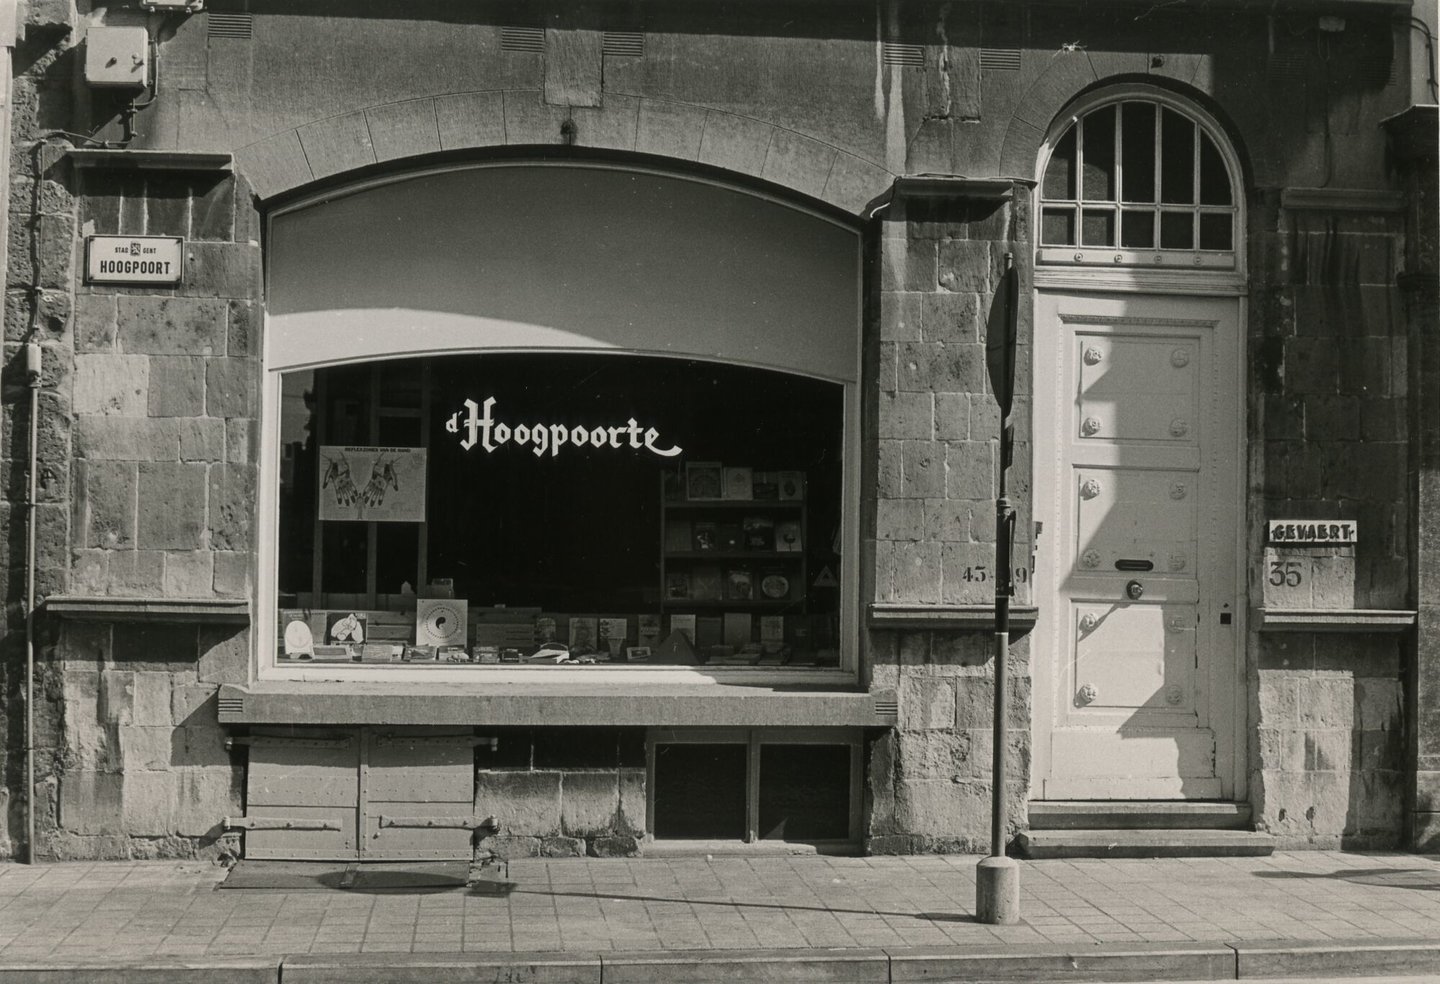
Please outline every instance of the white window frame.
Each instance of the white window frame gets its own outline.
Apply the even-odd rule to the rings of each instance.
[[[449,324],[425,338],[407,333],[404,346],[392,352],[369,352],[360,359],[332,344],[318,344],[301,362],[289,357],[277,366],[271,352],[269,311],[262,340],[262,375],[257,537],[258,569],[253,668],[256,681],[344,681],[363,685],[427,682],[539,685],[547,683],[571,686],[580,681],[622,692],[631,685],[729,684],[853,686],[859,678],[859,522],[862,322],[863,288],[857,282],[853,326],[853,371],[845,378],[799,371],[796,367],[757,362],[723,351],[712,357],[680,352],[620,348],[568,334],[543,339],[540,346],[515,344],[519,335],[501,333],[499,343],[481,347],[459,344],[462,333]],[[282,374],[294,371],[371,363],[380,359],[455,354],[598,353],[692,359],[785,372],[841,384],[843,396],[839,642],[839,667],[710,667],[615,665],[549,667],[465,664],[414,666],[353,663],[291,664],[278,661],[278,559],[281,404]],[[823,220],[855,235],[856,274],[864,271],[863,239],[858,228],[789,200],[706,178],[641,166],[584,162],[580,166],[659,175],[738,191]],[[348,194],[424,174],[451,170],[525,166],[577,166],[577,162],[503,161],[401,172],[347,187]],[[276,217],[336,197],[332,191],[298,200],[265,217],[267,226]],[[271,282],[266,252],[266,283]]]
[[[1159,87],[1144,85],[1109,86],[1079,99],[1063,115],[1048,135],[1038,156],[1032,225],[1035,248],[1035,286],[1074,290],[1137,289],[1164,292],[1233,294],[1244,290],[1246,283],[1244,170],[1228,136],[1217,120],[1193,103]],[[1232,216],[1233,250],[1227,251],[1162,248],[1143,250],[1112,247],[1043,245],[1041,236],[1044,204],[1044,178],[1052,155],[1063,136],[1088,113],[1125,102],[1146,102],[1160,105],[1196,123],[1212,141],[1224,164],[1231,187],[1232,206],[1211,207],[1193,203],[1182,208],[1192,211],[1229,211]],[[1117,180],[1121,164],[1117,161]],[[1199,154],[1197,139],[1194,154]]]

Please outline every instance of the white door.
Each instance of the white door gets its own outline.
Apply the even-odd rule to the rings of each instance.
[[[1040,292],[1035,308],[1035,518],[1045,524],[1037,542],[1035,587],[1041,615],[1035,631],[1035,797],[1042,799],[1216,799],[1236,796],[1238,653],[1243,638],[1237,560],[1244,510],[1239,482],[1241,460],[1238,301],[1234,298]]]

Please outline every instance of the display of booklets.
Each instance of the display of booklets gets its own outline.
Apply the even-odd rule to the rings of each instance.
[[[388,663],[398,660],[405,647],[397,646],[387,643],[365,643],[360,648],[360,654],[359,661],[365,663]]]
[[[802,500],[805,496],[805,473],[801,471],[782,471],[777,474],[778,498],[783,501]]]
[[[608,652],[612,658],[617,658],[622,655],[625,642],[628,635],[628,619],[623,617],[607,617],[599,619],[599,649]]]
[[[670,599],[683,600],[691,597],[691,577],[688,571],[666,571],[666,597]]]
[[[313,660],[327,662],[350,661],[352,656],[349,646],[334,644],[316,644],[313,648]]]
[[[722,498],[722,465],[718,462],[691,461],[685,464],[685,482],[686,498],[690,500],[712,500]]]
[[[598,619],[594,617],[584,617],[572,616],[569,620],[569,647],[572,652],[587,652],[594,651],[597,643],[598,631]]]
[[[653,647],[659,644],[661,633],[661,617],[657,614],[640,614],[637,619],[638,627],[637,635],[639,647]]]
[[[748,500],[753,498],[753,470],[747,466],[732,466],[723,468],[722,474],[723,498],[731,500]]]
[[[724,639],[723,632],[723,620],[721,616],[700,615],[696,618],[695,641],[697,649],[702,650],[710,646],[722,644]]]
[[[429,645],[415,645],[405,647],[401,657],[404,662],[433,662],[436,657],[436,647]]]
[[[695,521],[691,526],[691,544],[689,548],[698,551],[714,550],[719,548],[717,536],[717,523],[709,521]]]
[[[337,611],[327,613],[325,639],[328,644],[363,644],[367,638],[366,631],[368,616],[362,612]]]
[[[752,617],[749,613],[739,612],[728,612],[723,615],[723,643],[739,648],[750,645],[752,637]]]
[[[718,566],[697,566],[691,573],[691,599],[698,601],[718,601],[723,599],[723,589],[721,571]]]
[[[716,534],[717,549],[728,551],[736,551],[743,548],[743,534],[741,524],[736,522],[717,523]]]
[[[784,521],[776,524],[775,531],[775,550],[779,552],[800,552],[803,548],[803,543],[801,527],[798,521]]]
[[[489,646],[476,646],[473,651],[476,662],[482,664],[497,664],[501,662],[500,651],[499,647]]]
[[[554,641],[558,638],[556,620],[552,617],[543,616],[535,618],[533,641],[538,644]]]
[[[725,600],[748,601],[754,599],[754,591],[753,574],[749,569],[738,568],[727,570],[725,577]]]
[[[437,647],[436,658],[438,662],[469,662],[470,658],[464,646],[451,645]]]
[[[779,488],[776,473],[766,471],[764,472],[755,472],[753,478],[753,499],[759,501],[773,501],[779,498]]]
[[[745,516],[742,522],[742,531],[745,550],[760,551],[773,551],[775,547],[775,523],[769,516]]]
[[[759,633],[761,643],[779,645],[784,643],[784,616],[761,615],[759,619]]]
[[[695,639],[697,616],[693,614],[672,614],[669,618],[671,634],[682,634],[693,647]]]

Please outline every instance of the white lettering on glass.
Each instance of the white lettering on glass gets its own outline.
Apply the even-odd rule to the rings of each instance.
[[[561,447],[568,443],[574,446],[619,449],[644,449],[662,457],[675,457],[683,452],[680,446],[660,447],[661,434],[653,427],[642,429],[634,417],[630,418],[622,425],[586,427],[577,425],[534,423],[507,424],[496,419],[492,413],[498,400],[490,396],[481,405],[468,398],[464,403],[466,411],[453,413],[445,425],[449,433],[464,434],[460,441],[461,447],[468,452],[478,443],[488,454],[512,441],[518,447],[528,446],[537,457],[542,457],[548,452],[553,457],[557,456]]]

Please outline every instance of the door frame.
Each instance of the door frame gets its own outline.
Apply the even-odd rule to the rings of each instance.
[[[1033,320],[1041,291],[1060,293],[1109,293],[1232,298],[1237,315],[1232,387],[1234,428],[1231,446],[1237,458],[1231,499],[1237,518],[1233,546],[1236,605],[1232,616],[1236,645],[1232,675],[1229,783],[1233,802],[1248,802],[1250,733],[1249,707],[1250,655],[1254,646],[1249,623],[1250,569],[1248,545],[1250,539],[1249,480],[1254,468],[1250,455],[1248,366],[1247,185],[1244,170],[1227,128],[1197,103],[1152,85],[1136,83],[1102,86],[1075,98],[1054,118],[1037,155],[1031,193],[1029,231],[1034,263],[1029,302]],[[1232,269],[1101,265],[1102,250],[1086,249],[1090,256],[1073,264],[1044,263],[1041,258],[1041,201],[1046,167],[1055,146],[1071,124],[1091,109],[1128,98],[1159,102],[1200,122],[1209,132],[1229,171],[1236,210]],[[1030,645],[1032,685],[1030,799],[1040,799],[1050,759],[1050,712],[1054,680],[1040,661],[1053,655],[1037,651],[1041,636],[1038,624]],[[1042,487],[1036,438],[1042,427],[1054,429],[1054,420],[1041,420],[1031,399],[1032,514],[1040,519],[1042,493],[1052,498],[1046,508],[1053,506],[1056,490]],[[1041,356],[1055,358],[1055,348],[1042,343],[1039,325],[1032,323],[1030,373],[1035,386],[1052,377]],[[1053,614],[1053,597],[1045,597],[1032,585],[1041,620]],[[1217,755],[1217,776],[1223,772]]]

